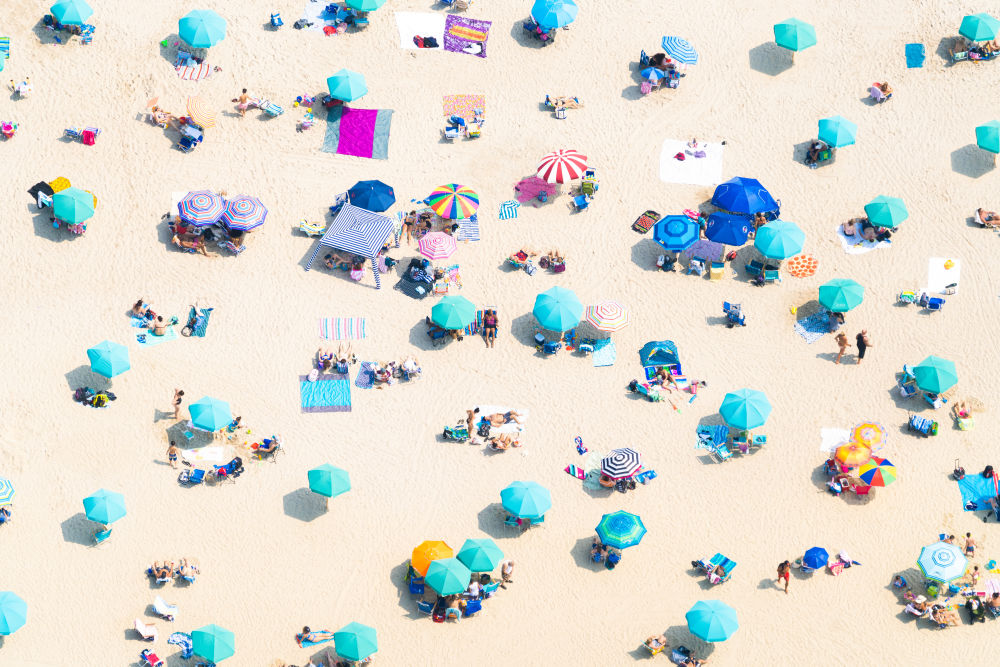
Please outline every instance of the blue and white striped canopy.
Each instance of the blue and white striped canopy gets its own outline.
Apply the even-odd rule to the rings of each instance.
[[[328,228],[306,266],[308,271],[321,247],[335,248],[371,259],[373,264],[373,271],[377,287],[380,287],[380,277],[377,269],[374,265],[379,252],[390,236],[394,235],[395,227],[393,219],[383,214],[375,213],[345,202]]]
[[[667,55],[674,60],[682,64],[693,65],[697,64],[699,56],[689,42],[682,38],[675,36],[664,36],[662,42],[662,47]]]
[[[8,505],[12,503],[15,496],[15,490],[11,481],[5,478],[0,477],[0,506]]]

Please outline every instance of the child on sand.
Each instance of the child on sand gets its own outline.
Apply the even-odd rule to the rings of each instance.
[[[964,553],[968,557],[974,556],[976,545],[974,538],[972,538],[971,533],[966,533]]]
[[[170,443],[166,453],[167,453],[168,461],[171,467],[176,468],[176,464],[180,450],[176,445],[175,441],[170,441]]]

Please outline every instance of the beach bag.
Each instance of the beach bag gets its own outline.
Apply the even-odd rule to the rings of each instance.
[[[956,481],[965,478],[965,471],[964,467],[961,467],[960,464],[959,459],[955,459],[953,474],[953,476]]]
[[[92,390],[86,387],[80,387],[82,388],[77,388],[74,392],[73,401],[84,403],[87,402],[92,398],[93,394]]]
[[[490,432],[491,428],[491,423],[487,421],[483,421],[478,427],[477,434],[481,437],[489,437]]]
[[[98,408],[102,408],[107,406],[109,402],[109,397],[103,393],[98,394],[94,395],[90,403],[92,407]]]

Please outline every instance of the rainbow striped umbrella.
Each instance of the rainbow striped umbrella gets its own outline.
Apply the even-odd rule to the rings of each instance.
[[[198,227],[206,227],[215,224],[225,211],[226,202],[219,194],[206,190],[188,192],[178,204],[179,217],[185,222]]]
[[[463,219],[468,218],[476,212],[479,206],[479,195],[469,187],[452,183],[437,187],[425,201],[436,214],[445,219]]]
[[[207,102],[202,98],[198,96],[192,96],[187,99],[187,111],[194,124],[204,129],[213,128],[216,124],[216,112],[210,108]]]
[[[873,456],[871,460],[860,466],[858,474],[862,481],[871,486],[877,486],[884,487],[896,480],[896,469],[894,465],[886,459]]]
[[[582,178],[587,170],[587,157],[575,150],[569,149],[560,149],[544,156],[539,163],[537,169],[537,175],[549,183],[563,183],[567,181]]]
[[[419,239],[418,244],[418,248],[421,254],[431,260],[445,259],[451,256],[457,248],[457,243],[454,237],[442,232],[430,232]]]
[[[620,331],[632,322],[630,313],[625,306],[616,301],[606,300],[595,305],[586,307],[584,315],[585,320],[600,331],[615,332]]]
[[[227,202],[225,210],[220,220],[228,229],[235,231],[248,231],[262,225],[266,218],[268,210],[257,197],[240,195]]]

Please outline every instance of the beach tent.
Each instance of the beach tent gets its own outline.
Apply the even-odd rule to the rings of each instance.
[[[674,374],[679,374],[681,370],[678,352],[675,343],[668,341],[652,341],[647,343],[639,350],[640,364],[644,367],[647,379],[651,379],[655,375],[657,368],[666,367]]]
[[[395,224],[392,218],[382,214],[372,212],[345,202],[323,236],[304,269],[308,271],[322,247],[334,248],[370,258],[377,290],[382,286],[376,258],[389,237],[395,234]]]

